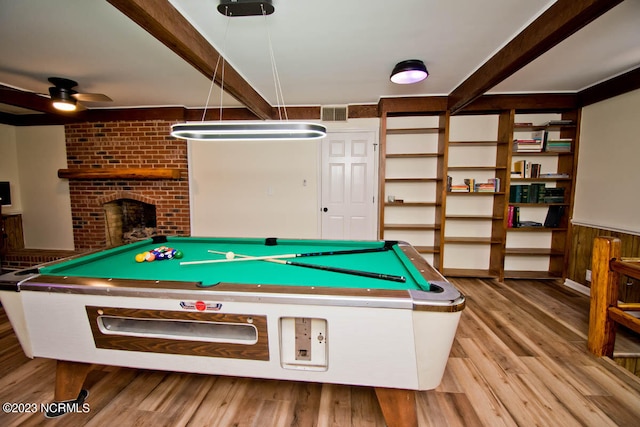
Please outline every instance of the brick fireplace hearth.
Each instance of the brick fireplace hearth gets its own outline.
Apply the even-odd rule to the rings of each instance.
[[[187,148],[187,142],[169,136],[171,121],[132,121],[127,122],[83,123],[65,125],[68,170],[92,168],[104,170],[110,168],[124,169],[129,168],[164,168],[179,169],[180,179],[141,178],[137,179],[69,179],[75,249],[80,250],[105,248],[109,243],[103,204],[120,199],[131,199],[155,206],[157,234],[188,235],[190,231]]]

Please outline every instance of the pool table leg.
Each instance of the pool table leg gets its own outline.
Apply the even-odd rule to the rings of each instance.
[[[75,400],[77,399],[79,395],[85,380],[91,368],[91,364],[58,360],[56,368],[56,380],[54,398],[55,402],[61,402]]]
[[[411,390],[384,388],[376,387],[375,390],[385,421],[388,427],[418,427],[415,391]]]

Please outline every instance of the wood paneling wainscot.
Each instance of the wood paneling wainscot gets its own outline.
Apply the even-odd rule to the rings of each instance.
[[[587,270],[592,270],[591,262],[592,258],[592,250],[595,238],[599,236],[606,236],[615,237],[621,240],[621,257],[640,257],[640,236],[626,233],[613,231],[604,229],[574,224],[570,252],[568,274],[567,278],[573,281],[584,285],[590,287],[591,283],[586,280]],[[640,302],[640,281],[628,278],[627,276],[621,276],[619,286],[619,300],[626,302]]]

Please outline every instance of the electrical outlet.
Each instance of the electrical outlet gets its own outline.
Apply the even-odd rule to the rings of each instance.
[[[592,276],[592,271],[588,269],[587,268],[585,277],[586,281],[591,282]]]

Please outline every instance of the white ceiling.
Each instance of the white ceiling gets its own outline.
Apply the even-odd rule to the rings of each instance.
[[[226,17],[217,12],[218,0],[169,0],[271,105],[277,105],[269,55],[270,38],[286,105],[373,104],[384,96],[447,95],[554,2],[547,0],[273,0],[275,13],[267,17]],[[208,102],[211,78],[205,77],[105,0],[0,0],[0,83],[30,92],[47,93],[49,76],[68,77],[79,82],[79,91],[105,93],[115,101],[88,105],[100,108],[155,106],[218,107],[221,99],[216,85]],[[575,92],[640,66],[640,0],[627,0],[493,88],[488,93]],[[395,85],[389,81],[389,75],[396,62],[412,58],[424,60],[431,75],[426,81],[413,85]],[[228,94],[222,100],[223,106],[240,106]]]

